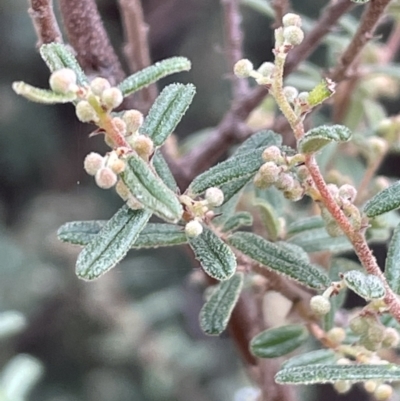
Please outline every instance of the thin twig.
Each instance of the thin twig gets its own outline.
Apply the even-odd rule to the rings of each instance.
[[[346,78],[349,69],[353,63],[358,57],[365,46],[373,37],[374,31],[390,0],[373,0],[375,1],[370,1],[362,16],[360,24],[353,38],[345,51],[341,57],[339,62],[330,75],[330,78],[335,82],[339,82]]]
[[[62,43],[62,36],[56,19],[53,11],[53,7],[52,0],[30,0],[30,8],[27,10],[32,20],[38,39],[37,48],[44,44],[55,42]]]
[[[113,85],[122,80],[125,76],[117,56],[112,47],[107,33],[104,28],[95,0],[59,0],[61,12],[66,32],[70,43],[77,53],[77,58],[80,64],[86,73],[99,75],[108,79]]]
[[[242,55],[242,51],[243,33],[240,26],[241,22],[241,16],[239,8],[239,0],[220,0],[223,7],[225,38],[225,53],[228,64],[229,78],[230,76],[232,82],[233,100],[236,101],[242,97],[248,90],[248,82],[235,76],[233,73],[234,66],[236,62],[243,58]]]
[[[145,23],[142,6],[140,0],[119,0],[126,43],[124,47],[124,52],[126,56],[131,72],[135,72],[149,66],[151,63],[150,50],[148,40],[148,25]],[[157,88],[154,83],[138,92],[135,107],[144,113],[147,112],[157,96]]]
[[[390,35],[382,52],[382,54],[379,59],[379,63],[382,64],[386,64],[392,61],[395,57],[400,48],[400,23],[396,22],[396,24]]]

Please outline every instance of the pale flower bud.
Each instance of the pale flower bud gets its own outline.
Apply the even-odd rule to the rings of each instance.
[[[393,392],[393,389],[390,385],[386,384],[381,384],[375,389],[374,394],[375,398],[379,401],[384,401],[388,399],[392,396]]]
[[[289,27],[285,27],[283,31],[283,35],[285,43],[283,44],[287,44],[292,46],[296,46],[300,44],[303,41],[304,37],[304,33],[301,28],[300,28],[296,26],[287,26]]]
[[[124,120],[118,117],[114,117],[113,119],[112,117],[112,121],[118,130],[121,135],[125,135],[127,131],[127,129],[126,124]]]
[[[338,195],[341,198],[349,201],[352,202],[354,201],[357,195],[357,191],[355,187],[349,184],[344,184],[339,188]]]
[[[102,92],[101,96],[101,100],[104,105],[105,106],[109,109],[113,109],[117,107],[122,103],[123,99],[123,95],[120,89],[119,89],[115,87],[111,87],[111,88],[106,89]]]
[[[203,232],[203,228],[202,224],[198,221],[196,220],[192,220],[187,223],[185,227],[185,233],[188,237],[193,238],[198,236]]]
[[[104,157],[103,157],[99,154],[94,152],[90,152],[85,158],[84,163],[84,168],[86,172],[90,175],[94,176],[97,172],[98,170],[104,166]]]
[[[307,92],[303,91],[305,92],[300,92],[297,97],[298,101],[301,104],[299,105],[304,105],[308,104],[309,92]]]
[[[291,86],[287,86],[283,88],[283,93],[288,102],[293,103],[296,98],[298,95],[298,91],[295,87]]]
[[[385,329],[382,343],[383,347],[388,348],[393,348],[398,346],[400,340],[399,335],[399,334],[396,329],[389,327]]]
[[[276,146],[270,146],[263,151],[262,156],[263,160],[266,162],[272,162],[277,163],[283,161],[281,150]]]
[[[104,91],[105,90],[111,88],[111,85],[107,79],[101,77],[97,77],[92,80],[90,84],[90,88],[93,94],[97,96],[101,96]]]
[[[364,388],[367,392],[372,393],[374,392],[377,387],[378,383],[374,380],[366,380],[368,381],[364,382]]]
[[[221,206],[224,200],[224,194],[219,188],[213,187],[206,189],[205,196],[205,198],[207,202],[207,204],[211,207],[216,207]]]
[[[330,312],[331,306],[330,301],[326,298],[325,297],[320,295],[316,295],[311,298],[310,303],[310,307],[313,313],[314,313],[319,316],[321,316],[325,315]]]
[[[144,135],[137,135],[132,138],[129,142],[133,149],[142,157],[146,158],[152,154],[154,150],[154,144],[152,140],[148,137]]]
[[[260,167],[259,172],[260,175],[262,179],[265,183],[274,183],[278,180],[280,172],[281,172],[281,168],[278,166],[273,162],[266,162]]]
[[[117,176],[110,168],[106,167],[104,167],[97,171],[95,178],[96,183],[100,188],[104,189],[108,189],[114,186],[117,182]]]
[[[351,388],[352,384],[348,381],[341,380],[334,383],[333,386],[338,393],[342,394],[348,392]]]
[[[126,168],[126,164],[123,160],[119,159],[115,160],[113,160],[109,165],[113,172],[117,174],[121,174],[125,169]]]
[[[288,13],[284,15],[282,19],[282,23],[284,27],[294,26],[301,27],[302,21],[301,22],[301,18],[299,15],[292,13]]]
[[[283,173],[281,174],[280,174],[278,179],[275,183],[276,188],[283,191],[290,191],[294,188],[295,184],[295,181],[291,174]]]
[[[51,89],[56,92],[61,93],[66,93],[74,91],[78,89],[76,84],[77,78],[75,73],[72,69],[64,68],[59,70],[55,71],[50,75],[49,82]]]
[[[120,178],[117,183],[115,189],[117,193],[124,201],[128,200],[129,196],[130,196],[130,192],[129,190],[123,181]]]
[[[330,340],[336,343],[340,343],[343,342],[346,336],[346,333],[344,329],[340,327],[335,327],[328,331],[327,336]]]
[[[89,102],[85,100],[82,100],[77,103],[75,111],[78,118],[81,122],[95,122],[99,121],[99,118],[96,112],[93,107],[89,104]]]
[[[143,115],[140,111],[133,109],[124,112],[122,118],[126,124],[126,128],[129,133],[136,133],[137,131],[143,123],[144,118]]]
[[[237,62],[236,63],[234,67],[234,74],[238,77],[242,78],[246,78],[250,76],[250,75],[254,70],[253,64],[247,59],[242,59]]]
[[[275,64],[271,62],[264,62],[257,70],[258,73],[265,77],[271,77],[275,69]]]

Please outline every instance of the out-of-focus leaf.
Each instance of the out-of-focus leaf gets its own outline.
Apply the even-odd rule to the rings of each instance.
[[[240,195],[240,192],[244,189],[247,184],[251,182],[254,176],[253,172],[252,174],[247,175],[243,177],[225,184],[221,185],[220,188],[224,194],[224,201],[223,205],[229,201],[237,195],[241,196]]]
[[[238,156],[238,155],[247,153],[247,152],[256,150],[257,149],[264,149],[270,146],[281,146],[282,142],[282,137],[270,130],[263,130],[253,134],[236,149],[234,156]]]
[[[377,194],[369,200],[367,202],[364,207],[365,214],[369,217],[374,217],[395,209],[397,209],[400,205],[400,180],[395,183]]]
[[[191,63],[186,57],[172,57],[156,63],[128,77],[121,82],[118,87],[122,92],[124,96],[128,96],[148,86],[169,75],[184,71],[189,71],[191,67]]]
[[[66,103],[74,101],[76,97],[75,93],[69,93],[63,94],[54,92],[50,90],[38,88],[21,81],[12,83],[12,88],[17,94],[22,96],[29,100],[40,103],[47,104],[51,104]]]
[[[309,337],[308,330],[303,325],[299,325],[288,325],[270,329],[263,331],[252,339],[250,343],[250,351],[256,356],[262,358],[275,358],[286,354],[294,350],[303,344]]]
[[[386,277],[387,281],[389,285],[393,290],[396,294],[400,295],[400,224],[394,230],[392,238],[390,242],[386,260],[385,269],[384,273]]]
[[[144,160],[137,155],[132,154],[127,160],[126,167],[121,176],[125,184],[138,201],[151,211],[167,221],[175,223],[180,219],[183,213],[182,207],[175,193],[168,188],[153,172]]]
[[[310,216],[312,217],[308,217],[301,219],[297,220],[294,222],[288,225],[287,230],[287,234],[288,236],[292,236],[298,233],[300,233],[317,228],[322,228],[326,225],[325,224],[321,216]]]
[[[124,257],[135,241],[145,226],[151,216],[151,212],[145,209],[139,210],[132,210],[125,204],[105,225],[95,237],[81,252],[78,257],[76,265],[76,274],[81,278],[87,280],[93,280],[105,273],[113,267]]]
[[[355,382],[370,380],[379,380],[391,382],[400,380],[400,366],[392,364],[380,365],[371,365],[315,365],[294,367],[280,370],[275,377],[275,382],[282,384],[306,384],[329,383],[333,383],[337,381],[344,380]]]
[[[343,274],[343,278],[348,288],[349,288],[363,298],[367,300],[378,299],[382,299],[385,295],[385,288],[381,280],[377,277],[373,275],[367,275],[360,271],[356,270],[352,270]]]
[[[12,310],[0,313],[0,341],[13,336],[17,334],[22,331],[26,327],[27,323],[26,318],[20,312],[16,311],[10,311]]]
[[[330,285],[330,281],[325,272],[299,258],[296,253],[288,249],[268,241],[259,236],[252,233],[236,232],[227,239],[230,244],[241,252],[257,262],[273,270],[283,274],[311,288],[318,289],[324,289]]]
[[[217,285],[210,297],[201,309],[199,318],[200,320],[200,326],[205,333],[211,335],[220,335],[226,328],[233,310],[239,297],[243,284],[243,273],[237,273],[228,280],[224,281]]]
[[[224,224],[222,228],[223,233],[224,232],[230,232],[235,230],[243,226],[251,226],[253,223],[253,219],[252,215],[248,212],[238,212],[229,218]]]
[[[330,349],[320,349],[322,350],[317,350],[309,352],[299,355],[297,355],[284,362],[281,367],[283,369],[295,367],[304,366],[315,364],[323,364],[325,365],[330,364],[334,364],[337,359],[336,355],[334,351]]]
[[[261,220],[268,233],[268,238],[272,240],[272,241],[276,241],[279,237],[281,226],[278,216],[275,210],[272,205],[262,199],[256,198],[253,203],[258,209]]]
[[[188,238],[189,243],[194,253],[196,258],[201,264],[205,272],[210,276],[221,281],[229,279],[235,273],[237,264],[235,256],[229,246],[222,241],[213,231],[206,227],[204,227],[203,231],[199,236],[192,238]]]
[[[175,180],[169,168],[169,167],[160,151],[156,151],[152,159],[152,163],[154,167],[156,172],[168,188],[175,192],[177,189],[177,185]]]
[[[194,85],[190,84],[171,84],[164,88],[153,104],[143,124],[140,128],[140,132],[149,136],[153,141],[156,146],[161,146],[170,134],[172,134],[178,124],[186,112],[192,101],[196,91]]]

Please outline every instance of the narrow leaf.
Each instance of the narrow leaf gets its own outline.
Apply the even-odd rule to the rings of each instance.
[[[169,135],[173,132],[185,113],[192,101],[196,91],[194,85],[190,84],[185,85],[181,84],[172,84],[165,87],[152,106],[140,130],[141,134],[147,134],[153,141],[156,146],[161,146],[165,141]]]
[[[77,77],[77,81],[78,85],[83,86],[88,84],[88,80],[85,74],[77,61],[75,57],[68,48],[68,47],[63,44],[59,43],[48,43],[50,44],[45,44],[40,47],[40,55],[47,65],[51,72],[53,72],[63,68],[68,68],[72,69],[75,73]]]
[[[76,265],[76,274],[81,278],[87,280],[92,280],[101,276],[117,264],[124,257],[135,241],[151,216],[151,212],[147,210],[131,210],[125,204],[105,225],[98,234],[82,251],[78,257]]]
[[[395,209],[400,208],[400,180],[394,184],[380,192],[373,197],[365,204],[364,209],[365,214],[369,217],[374,217]]]
[[[379,299],[383,298],[385,295],[385,288],[381,280],[377,277],[373,275],[367,275],[360,271],[356,270],[352,270],[343,274],[343,278],[348,288],[349,288],[357,294],[366,300]]]
[[[299,140],[298,144],[298,148],[299,152],[304,153],[313,153],[319,150],[326,145],[332,142],[344,142],[348,141],[351,137],[351,131],[346,127],[341,125],[325,126],[325,125],[313,129],[307,132],[302,139]]]
[[[169,167],[160,151],[161,150],[157,150],[154,155],[152,159],[152,163],[156,172],[161,179],[168,188],[175,192],[177,189],[177,185],[175,180],[169,168]]]
[[[303,344],[308,338],[308,331],[304,326],[295,324],[296,325],[288,325],[270,329],[263,331],[251,340],[250,345],[250,351],[256,356],[262,358],[275,358],[286,354],[294,350]]]
[[[40,103],[49,104],[66,103],[74,101],[76,97],[75,93],[71,93],[63,94],[54,92],[50,90],[38,88],[21,81],[13,82],[12,86],[13,90],[19,95],[23,96],[29,100]]]
[[[233,234],[228,238],[228,242],[234,247],[257,262],[273,270],[283,274],[311,288],[318,289],[324,289],[330,285],[330,280],[324,271],[304,261],[294,252],[277,244],[272,243],[253,233],[238,232]]]
[[[224,195],[224,203],[222,204],[226,204],[226,203],[237,195],[241,196],[240,195],[240,193],[245,187],[249,182],[251,182],[254,176],[254,173],[245,176],[236,180],[234,180],[220,186],[220,189],[223,191]]]
[[[281,370],[275,375],[275,382],[282,384],[306,384],[333,383],[340,380],[345,380],[353,382],[357,382],[369,380],[379,380],[391,382],[400,380],[400,366],[392,364],[384,365],[315,365],[294,367]]]
[[[390,242],[386,260],[385,269],[384,273],[386,277],[387,281],[389,285],[393,290],[396,294],[400,294],[400,232],[400,223],[394,230],[392,238]]]
[[[92,221],[80,221],[68,222],[64,224],[58,229],[57,234],[59,240],[76,245],[86,245],[95,238],[95,237],[101,230],[107,222],[106,220],[96,220]]]
[[[153,172],[143,159],[136,155],[130,155],[127,161],[126,169],[121,175],[122,179],[127,187],[136,198],[142,204],[160,217],[168,221],[176,223],[181,218],[183,211],[182,207],[175,193],[170,190]]]
[[[289,236],[306,231],[317,228],[322,228],[326,225],[325,224],[321,216],[313,216],[301,219],[300,219],[288,225],[287,230],[287,235]]]
[[[222,282],[216,286],[209,300],[205,303],[200,312],[199,318],[201,327],[204,332],[209,335],[220,335],[226,328],[233,310],[239,297],[243,284],[243,273],[237,273],[228,280]]]
[[[221,281],[229,279],[235,273],[236,267],[236,258],[229,246],[222,241],[215,233],[208,228],[204,227],[202,234],[196,237],[187,239],[194,253],[197,260],[199,260],[205,272],[210,276]]]
[[[245,141],[239,146],[234,154],[236,156],[246,153],[253,150],[260,149],[264,149],[270,146],[281,146],[282,142],[282,136],[270,130],[264,130],[257,132],[252,135]]]
[[[243,226],[251,226],[253,223],[253,219],[252,215],[248,212],[238,212],[229,218],[224,224],[222,228],[223,233],[224,232],[230,232],[235,230]]]
[[[320,349],[322,350],[317,350],[309,352],[299,355],[293,357],[286,361],[282,365],[282,369],[293,368],[291,367],[305,366],[314,364],[322,364],[326,365],[335,363],[337,359],[336,355],[334,351],[330,349]]]
[[[169,75],[184,71],[189,71],[191,68],[191,63],[186,57],[172,57],[156,63],[128,77],[119,84],[118,87],[122,92],[125,97],[130,95],[152,84]]]
[[[261,220],[268,233],[268,237],[273,241],[275,241],[279,238],[281,227],[280,221],[276,211],[271,204],[266,201],[262,199],[257,198],[253,203],[258,209]]]

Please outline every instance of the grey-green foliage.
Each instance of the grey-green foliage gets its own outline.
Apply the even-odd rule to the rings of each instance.
[[[364,213],[369,217],[373,217],[378,216],[389,211],[396,209],[400,206],[400,180],[394,184],[383,190],[367,201],[364,207]]]
[[[48,104],[52,104],[67,103],[75,100],[76,96],[74,93],[69,93],[63,94],[54,92],[50,90],[43,89],[32,86],[22,81],[18,81],[13,83],[12,87],[15,92],[19,95],[23,96],[29,100],[39,103]]]
[[[378,299],[383,298],[385,294],[385,288],[381,280],[377,277],[373,275],[367,275],[360,271],[356,270],[352,270],[343,274],[343,278],[347,286],[353,291],[363,298],[367,300]]]
[[[243,226],[251,226],[253,223],[253,219],[252,215],[248,212],[238,212],[227,219],[222,228],[223,233],[224,232],[231,232]]]
[[[154,155],[152,159],[152,163],[156,172],[161,179],[168,188],[175,192],[177,189],[177,184],[170,170],[168,165],[160,151],[161,150],[157,150]]]
[[[295,367],[313,365],[318,364],[322,364],[326,365],[330,364],[334,364],[338,358],[333,350],[329,349],[319,349],[321,350],[316,350],[308,352],[303,354],[297,355],[289,359],[282,364],[281,368],[284,369]]]
[[[400,239],[400,224],[395,229],[391,240],[389,246],[385,267],[385,274],[387,281],[389,285],[393,290],[396,294],[400,294]]]

